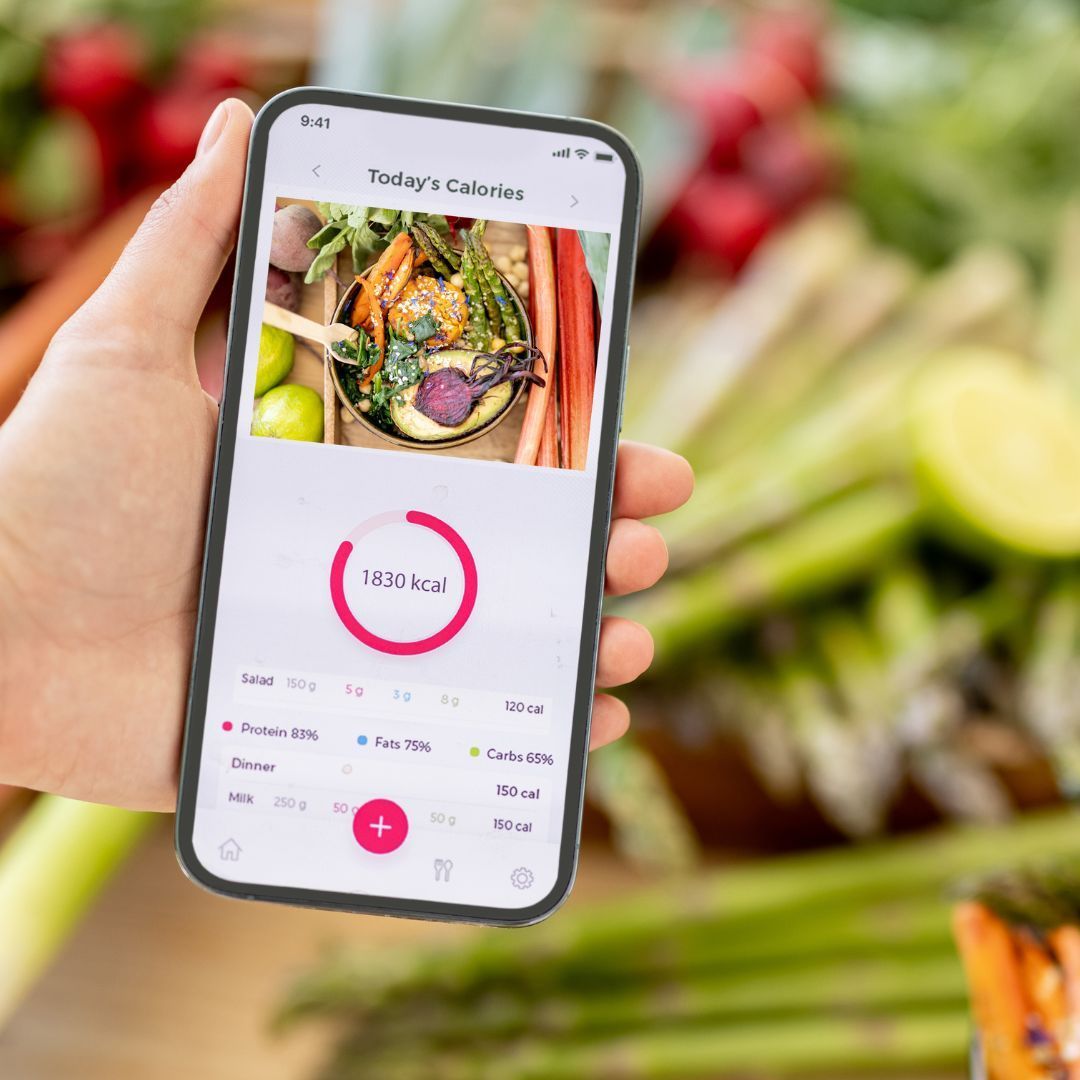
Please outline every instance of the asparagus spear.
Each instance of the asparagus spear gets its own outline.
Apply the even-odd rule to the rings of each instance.
[[[684,450],[700,472],[721,465],[738,452],[750,452],[777,435],[790,420],[797,419],[802,406],[829,373],[854,358],[851,351],[876,335],[911,293],[916,274],[910,262],[896,252],[871,249],[838,278],[811,311],[774,346],[747,368],[739,386],[728,395],[709,428]]]
[[[686,348],[669,353],[664,378],[654,383],[650,408],[631,419],[636,438],[677,448],[704,429],[717,406],[747,366],[793,324],[822,291],[866,245],[866,229],[850,210],[836,206],[818,209],[761,248],[722,304],[699,323]]]
[[[1057,244],[1044,297],[1036,346],[1036,353],[1041,362],[1065,381],[1076,395],[1080,396],[1080,255],[1080,201],[1072,201],[1064,211]]]
[[[407,1049],[394,1056],[372,1060],[358,1047],[333,1062],[324,1075],[335,1080],[378,1080],[382,1078],[429,1080],[586,1080],[619,1076],[628,1080],[688,1080],[728,1075],[748,1067],[771,1076],[834,1076],[843,1069],[876,1069],[886,1060],[891,1070],[957,1066],[964,1060],[969,1031],[966,1008],[926,1010],[892,1016],[868,1012],[857,1015],[765,1020],[721,1027],[642,1026],[614,1040],[573,1041],[537,1038],[510,1045],[498,1044],[418,1057]]]
[[[469,329],[468,334],[471,347],[485,352],[490,349],[492,336],[488,322],[483,296],[478,282],[470,249],[467,245],[461,256],[460,268],[468,301],[469,315]]]
[[[1054,767],[1060,789],[1069,798],[1080,798],[1080,576],[1073,567],[1058,573],[1038,608],[1031,638],[1020,676],[1020,718],[1045,749]]]
[[[476,232],[478,220],[470,234],[474,237],[474,250],[478,275],[492,297],[496,307],[496,313],[502,326],[502,335],[508,343],[522,340],[522,329],[515,302],[510,297],[483,241],[483,228]],[[491,315],[489,306],[489,319]]]
[[[444,278],[450,278],[456,270],[443,258],[438,249],[432,242],[426,231],[419,225],[414,225],[410,231],[411,236],[426,256],[433,269]]]
[[[483,255],[486,251],[483,246],[482,237],[486,221],[478,218],[472,229],[463,234],[465,247],[469,250],[471,268],[482,297],[487,315],[489,329],[492,337],[503,337],[503,332],[501,311],[490,282],[483,270]]]
[[[780,803],[792,803],[802,791],[802,780],[799,760],[783,708],[766,674],[743,665],[737,666],[717,661],[710,662],[708,673],[697,677],[703,694],[713,708],[714,723],[719,727],[733,732],[743,743],[750,761],[770,796]]]
[[[677,931],[684,943],[683,957],[694,957],[713,940],[724,964],[727,953],[742,949],[744,958],[758,964],[769,948],[774,959],[792,956],[798,946],[809,952],[824,940],[834,956],[838,948],[856,946],[860,935],[865,946],[880,948],[881,936],[908,925],[908,949],[919,939],[928,945],[948,934],[947,914],[933,894],[949,881],[986,872],[1001,865],[1075,856],[1080,848],[1075,814],[1059,811],[1025,816],[1005,827],[959,826],[911,839],[782,858],[703,876],[677,890],[666,887],[618,897],[618,901],[564,913],[559,919],[514,935],[481,935],[464,949],[394,950],[379,958],[339,956],[298,983],[281,1016],[286,1019],[343,1006],[368,1011],[412,994],[418,989],[459,991],[503,978],[520,987],[527,982],[543,986],[563,976],[584,980],[598,956],[619,958],[624,968],[651,945],[657,958],[665,954],[665,936]],[[807,913],[818,912],[831,921],[828,935]],[[902,903],[898,895],[922,899]]]
[[[889,715],[889,688],[884,659],[877,641],[864,623],[864,613],[834,606],[815,619],[813,625],[818,650],[855,729],[859,773],[865,778],[862,785],[868,815],[880,826],[884,824],[886,810],[897,790],[901,777],[900,749]]]
[[[415,228],[421,232],[429,245],[436,253],[444,263],[450,267],[452,272],[460,271],[461,256],[448,245],[436,229],[426,222],[418,222]]]
[[[808,657],[803,654],[788,627],[775,618],[765,625],[766,648],[772,657],[777,689],[803,763],[807,786],[827,819],[848,836],[865,837],[881,830],[881,819],[873,792],[867,783],[870,778],[861,761],[859,734],[851,720],[839,712],[827,685]]]
[[[744,453],[699,477],[694,500],[663,520],[662,527],[671,549],[673,566],[685,566],[704,560],[755,531],[790,520],[809,507],[862,481],[908,466],[906,417],[896,406],[913,376],[934,358],[934,349],[962,337],[977,337],[979,327],[1026,296],[1029,279],[1013,257],[979,249],[966,254],[929,284],[913,306],[914,313],[845,364],[843,373],[820,388],[804,405],[803,419],[752,453]]]
[[[919,516],[916,496],[906,488],[881,485],[855,491],[802,517],[780,532],[759,538],[718,564],[672,580],[653,589],[646,597],[620,605],[620,610],[650,627],[656,644],[656,671],[703,645],[716,635],[732,629],[752,614],[777,604],[801,599],[858,578],[885,559],[909,539]]]
[[[696,835],[657,762],[632,735],[626,736],[595,754],[590,761],[588,780],[588,794],[592,802],[605,813],[612,827],[615,848],[633,865],[652,871],[685,871],[698,863],[701,855]]]

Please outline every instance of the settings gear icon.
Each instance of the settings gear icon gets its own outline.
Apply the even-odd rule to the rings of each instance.
[[[519,890],[529,889],[533,886],[535,879],[531,870],[525,867],[518,867],[512,871],[510,878],[512,885]]]

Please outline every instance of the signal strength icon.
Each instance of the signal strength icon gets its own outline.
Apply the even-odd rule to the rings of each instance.
[[[574,150],[574,154],[578,157],[579,160],[582,160],[589,156],[589,151],[585,149],[579,148]]]
[[[569,158],[571,152],[569,147],[566,147],[555,151],[552,153],[552,157]]]

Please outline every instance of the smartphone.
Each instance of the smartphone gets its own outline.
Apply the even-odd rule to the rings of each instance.
[[[640,201],[640,172],[632,149],[620,134],[595,122],[303,87],[276,96],[257,114],[250,145],[176,823],[178,857],[189,877],[218,894],[372,913],[523,926],[548,916],[569,893],[576,867]]]

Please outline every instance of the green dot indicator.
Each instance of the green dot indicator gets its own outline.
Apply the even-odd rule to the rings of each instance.
[[[475,746],[471,747],[469,752],[471,757],[478,757],[480,754],[480,748]]]

